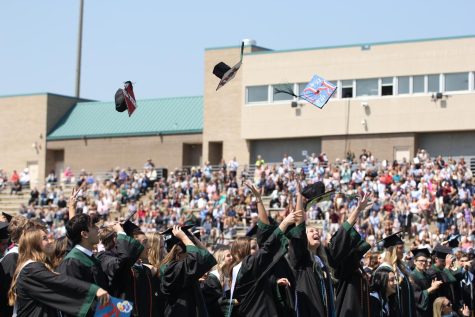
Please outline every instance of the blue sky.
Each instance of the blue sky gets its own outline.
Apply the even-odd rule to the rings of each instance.
[[[136,99],[199,95],[203,94],[204,48],[239,45],[242,38],[254,38],[258,45],[276,50],[451,36],[475,35],[475,1],[404,0],[396,1],[299,1],[261,0],[232,2],[228,1],[165,1],[85,0],[84,15],[81,97],[106,101],[112,100],[115,92],[127,79],[135,82]],[[74,96],[79,6],[79,0],[61,0],[23,1],[2,1],[0,13],[0,95],[8,95],[47,92]]]

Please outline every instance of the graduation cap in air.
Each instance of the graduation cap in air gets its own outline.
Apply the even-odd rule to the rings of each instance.
[[[448,242],[448,246],[451,248],[457,248],[459,245],[459,240],[458,240],[460,236],[458,233],[457,235],[453,235],[449,238],[447,242]]]
[[[427,257],[425,258],[430,258],[431,253],[430,252],[428,248],[415,248],[417,249],[412,249],[411,251],[415,258],[422,256]]]
[[[8,231],[8,227],[9,223],[7,222],[0,222],[0,240],[8,239],[9,237]]]
[[[133,90],[133,86],[131,82],[127,80],[124,84],[124,88],[122,89],[118,89],[115,95],[115,99],[116,111],[121,112],[125,112],[123,111],[128,110],[129,117],[130,117],[137,107],[135,97]]]
[[[310,82],[306,86],[303,91],[301,95],[296,95],[290,85],[287,89],[282,89],[274,88],[275,93],[283,93],[288,94],[300,99],[303,99],[321,109],[329,100],[336,90],[337,86],[317,75],[314,75]]]
[[[305,207],[305,209],[307,209],[320,202],[330,200],[332,196],[335,192],[335,190],[325,191],[325,186],[323,182],[316,182],[306,187],[302,190],[302,196],[304,196],[307,200],[308,201]]]
[[[2,214],[6,219],[8,223],[10,223],[13,217],[13,216],[7,213],[3,212],[2,213]]]
[[[398,232],[393,234],[392,234],[381,240],[377,242],[377,244],[382,243],[382,247],[386,249],[397,245],[404,245],[404,241],[400,238],[399,234],[401,231]]]
[[[434,255],[438,258],[443,259],[445,259],[447,255],[452,253],[452,249],[448,247],[439,244],[437,245],[436,245],[432,253]]]
[[[160,233],[164,237],[164,241],[165,247],[168,252],[173,248],[173,246],[181,242],[180,240],[173,235],[173,228],[170,228]],[[189,237],[192,238],[193,234],[189,231],[194,226],[192,225],[188,225],[186,226],[182,226],[181,228],[184,233]]]
[[[237,72],[241,66],[242,64],[244,46],[244,42],[242,42],[241,49],[240,59],[238,63],[233,66],[232,68],[228,65],[223,62],[216,64],[213,70],[213,74],[219,78],[221,79],[221,80],[218,85],[216,90],[217,90],[223,86],[228,82],[234,78]]]

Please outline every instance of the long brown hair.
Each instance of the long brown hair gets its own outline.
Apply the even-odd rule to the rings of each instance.
[[[238,237],[231,245],[231,249],[232,261],[228,273],[231,278],[232,276],[232,269],[237,265],[247,256],[251,254],[251,244],[250,246],[251,239],[248,237]]]
[[[163,245],[163,237],[160,233],[156,232],[152,233],[148,233],[146,234],[148,241],[149,244],[148,257],[149,264],[156,268],[159,268],[166,255],[166,253],[165,249]]]
[[[42,248],[42,244],[44,231],[38,228],[31,228],[31,229],[24,231],[19,240],[19,256],[16,269],[14,273],[11,286],[8,295],[9,303],[12,307],[16,300],[16,285],[19,274],[24,264],[29,260],[35,261],[37,262],[46,263],[46,256]]]
[[[62,261],[64,257],[66,254],[68,247],[68,239],[65,237],[61,237],[55,240],[54,240],[53,244],[51,248],[51,254],[48,255],[48,262],[52,269],[56,269]]]
[[[179,256],[185,252],[183,247],[182,244],[183,243],[179,243],[175,245],[174,245],[170,251],[164,258],[161,263],[161,265],[165,265],[171,262],[180,260],[179,259]]]

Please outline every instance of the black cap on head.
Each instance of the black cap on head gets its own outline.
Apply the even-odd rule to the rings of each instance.
[[[425,248],[419,248],[415,249],[412,249],[411,251],[415,258],[422,256],[427,257],[425,258],[430,258],[431,253],[430,253],[429,249]]]
[[[140,227],[130,221],[125,221],[122,225],[123,228],[125,233],[129,236],[133,238],[134,234],[144,234]]]
[[[448,247],[438,244],[434,249],[432,253],[434,255],[438,258],[443,259],[445,259],[447,255],[452,253],[452,249]]]
[[[459,234],[455,235],[452,235],[448,240],[448,246],[451,248],[457,248],[459,245],[459,240],[458,240],[460,236]]]
[[[382,241],[382,247],[386,249],[393,246],[400,245],[404,245],[404,241],[397,235],[401,232],[397,232],[397,233],[390,235],[380,241],[381,243]]]
[[[168,228],[168,229],[160,233],[164,237],[164,241],[165,247],[168,252],[173,248],[173,246],[181,242],[180,240],[173,235],[173,228]],[[193,234],[189,231],[194,226],[192,225],[189,225],[181,227],[182,231],[189,237],[192,238]]]
[[[2,213],[2,214],[6,219],[9,224],[11,220],[12,220],[13,216],[7,213],[3,212]]]
[[[0,239],[7,239],[9,238],[8,229],[8,222],[0,222]]]

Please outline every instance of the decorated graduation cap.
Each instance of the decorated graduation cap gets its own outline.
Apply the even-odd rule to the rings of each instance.
[[[417,249],[412,249],[411,251],[415,258],[422,256],[427,257],[425,258],[430,258],[430,256],[431,254],[429,249],[427,248],[415,248]]]
[[[325,186],[323,182],[316,182],[306,187],[302,190],[302,196],[304,196],[307,200],[308,201],[305,207],[305,209],[307,209],[320,202],[330,200],[332,196],[335,192],[336,191],[332,190],[326,192],[325,190]]]
[[[448,247],[447,247],[440,244],[436,245],[432,253],[435,256],[440,259],[445,259],[447,255],[452,253],[452,249]]]
[[[8,231],[8,227],[9,223],[7,222],[0,222],[0,238],[1,240],[8,239],[9,237]]]
[[[280,89],[274,88],[275,93],[285,93],[301,99],[303,99],[321,109],[322,109],[334,93],[336,90],[337,86],[317,75],[314,75],[310,82],[306,86],[303,91],[302,94],[298,95],[295,94],[290,86],[286,89]]]
[[[164,237],[164,241],[165,247],[168,252],[173,248],[173,246],[181,242],[181,240],[177,238],[173,235],[173,228],[170,228],[160,233]],[[194,226],[192,225],[188,225],[186,226],[182,226],[181,228],[184,233],[189,237],[192,238],[193,234],[189,231]]]
[[[402,232],[400,230],[399,232],[392,234],[381,240],[377,242],[377,244],[381,243],[383,248],[387,249],[388,248],[398,245],[404,245],[404,241],[400,238],[399,234]]]
[[[216,64],[213,70],[213,74],[216,76],[221,79],[218,85],[216,90],[217,90],[223,86],[228,82],[234,78],[236,74],[240,67],[241,67],[243,58],[244,42],[242,42],[241,49],[240,59],[239,62],[232,67],[223,62]]]
[[[131,82],[127,80],[124,84],[124,88],[122,89],[118,89],[115,95],[115,99],[116,111],[121,112],[125,112],[123,111],[128,110],[129,117],[132,115],[136,108],[137,107],[135,97],[133,90],[133,86]]]
[[[4,216],[8,223],[10,223],[13,217],[13,216],[7,213],[3,212],[2,213],[3,217]]]

